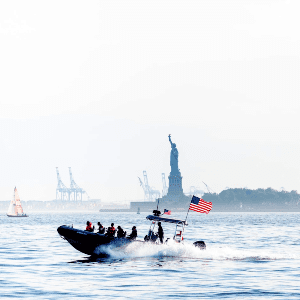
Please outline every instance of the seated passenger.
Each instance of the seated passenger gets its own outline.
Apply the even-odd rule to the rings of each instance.
[[[103,234],[105,233],[105,229],[101,223],[100,222],[96,223],[98,224],[98,233]]]
[[[137,231],[136,226],[133,226],[132,228],[132,232],[131,233],[128,237],[128,239],[135,240],[137,236]]]
[[[106,234],[108,235],[106,236],[113,237],[115,236],[115,230],[116,232],[114,225],[114,223],[111,223],[111,227],[108,227],[107,232]]]
[[[87,222],[86,231],[93,232],[94,230],[94,226],[92,226],[92,223],[88,221]]]
[[[125,237],[126,236],[126,232],[124,232],[124,230],[120,227],[122,226],[118,226],[117,229],[118,229],[117,232],[117,236],[118,238]]]

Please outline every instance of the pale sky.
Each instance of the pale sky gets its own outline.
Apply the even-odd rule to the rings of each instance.
[[[63,183],[69,187],[68,167],[72,167],[74,179],[79,186],[86,190],[89,196],[107,202],[125,202],[143,199],[143,191],[137,179],[147,170],[149,184],[158,190],[162,190],[161,173],[170,174],[168,133],[177,145],[184,192],[188,192],[191,185],[204,189],[203,181],[218,192],[228,187],[268,188],[300,191],[300,141],[299,137],[300,89],[300,32],[300,1],[242,1],[207,0],[195,1],[1,1],[0,6],[0,83],[0,200],[10,200],[16,185],[22,200],[55,200],[57,180],[55,170],[58,166]]]

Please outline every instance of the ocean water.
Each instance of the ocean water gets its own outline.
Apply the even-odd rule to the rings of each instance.
[[[108,248],[109,257],[90,260],[88,256],[76,250],[58,235],[57,227],[64,224],[84,229],[87,219],[95,225],[99,220],[107,227],[113,222],[129,232],[133,225],[137,226],[139,239],[143,239],[149,228],[150,222],[146,220],[147,213],[72,213],[30,213],[29,218],[8,218],[3,212],[0,217],[1,230],[0,237],[0,299],[154,299],[300,299],[300,262],[299,213],[218,213],[210,212],[208,215],[190,212],[188,218],[189,226],[186,226],[184,244],[152,245],[129,245],[126,249],[118,250]],[[175,227],[171,224],[163,224],[166,238],[173,236]],[[204,240],[207,246],[206,250],[202,251],[191,245],[195,240]],[[180,213],[171,216],[184,219],[186,214]]]

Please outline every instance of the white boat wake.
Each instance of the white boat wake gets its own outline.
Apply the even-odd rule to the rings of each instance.
[[[96,254],[104,253],[115,259],[153,257],[168,257],[207,260],[251,260],[256,261],[271,260],[300,259],[300,253],[293,251],[288,247],[284,248],[278,248],[273,251],[261,249],[238,249],[233,246],[221,246],[207,245],[206,250],[201,250],[193,245],[191,244],[177,243],[173,241],[170,241],[166,244],[156,244],[139,242],[131,243],[122,247],[115,247],[110,245],[98,247]]]

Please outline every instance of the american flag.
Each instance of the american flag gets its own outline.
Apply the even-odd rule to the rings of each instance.
[[[171,215],[171,211],[166,209],[164,209],[164,214],[169,215]]]
[[[200,198],[193,196],[193,197],[190,204],[189,209],[200,213],[204,213],[208,214],[209,212],[212,208],[212,202],[207,202]]]

